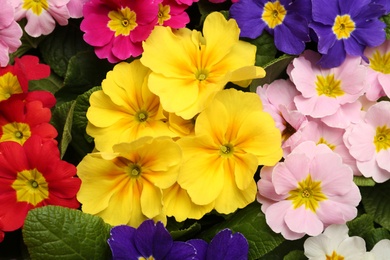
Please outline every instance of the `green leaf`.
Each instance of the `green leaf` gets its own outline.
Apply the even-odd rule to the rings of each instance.
[[[219,224],[213,226],[200,234],[199,237],[209,242],[220,230],[227,228],[231,229],[234,232],[240,232],[245,236],[249,244],[249,259],[258,259],[274,249],[284,241],[283,237],[279,234],[274,233],[266,224],[265,217],[261,210],[261,204],[255,202],[236,212],[227,220]]]
[[[381,19],[386,25],[385,31],[386,33],[386,38],[389,39],[390,39],[390,12],[389,14],[382,16]]]
[[[352,236],[357,236],[364,237],[364,235],[368,233],[373,230],[374,230],[374,227],[373,216],[368,214],[363,214],[348,222],[347,221],[347,225],[349,229],[349,235]]]
[[[258,86],[262,86],[265,84],[269,84],[275,80],[279,78],[283,78],[287,77],[286,72],[286,68],[295,57],[296,56],[287,55],[285,54],[273,60],[265,65],[264,68],[266,72],[266,76],[264,78],[258,79],[253,80],[250,86],[250,91],[255,93]]]
[[[367,178],[363,176],[354,176],[353,179],[354,183],[358,186],[374,186],[376,184],[374,180],[371,178]]]
[[[199,2],[197,4],[201,16],[200,17],[199,26],[198,30],[200,30],[200,28],[208,14],[209,14],[216,11],[222,11],[222,15],[223,13],[226,18],[228,15],[227,9],[228,11],[229,9],[231,4],[227,1],[222,3],[215,4],[217,3],[211,3],[210,1],[206,0],[199,0]]]
[[[269,260],[282,259],[285,257],[287,257],[290,252],[294,250],[303,250],[303,245],[308,236],[306,236],[298,240],[286,240],[273,250],[260,258],[258,259],[265,260]]]
[[[275,59],[275,56],[277,52],[276,46],[275,48],[273,37],[267,33],[264,33],[255,39],[250,39],[244,38],[243,40],[248,42],[256,46],[257,47],[256,56],[256,61],[255,65],[264,67]]]
[[[39,49],[42,55],[44,62],[49,65],[54,72],[61,77],[64,77],[67,70],[68,63],[71,57],[77,54],[78,52],[88,50],[92,50],[92,47],[87,44],[83,39],[83,33],[80,29],[80,19],[70,19],[68,26],[57,26],[54,31],[47,36],[39,45]]]
[[[66,151],[68,146],[72,139],[71,130],[72,130],[73,118],[74,109],[77,101],[72,101],[70,102],[64,103],[60,105],[55,107],[52,114],[51,122],[58,132],[59,147],[61,158],[63,157]]]
[[[177,230],[171,230],[170,233],[172,237],[174,240],[178,240],[185,241],[190,239],[201,230],[201,226],[198,222],[194,222],[192,225],[186,228],[182,228]]]
[[[84,213],[82,211],[56,206],[47,206],[31,210],[27,215],[23,229],[23,238],[32,259],[108,259],[111,254],[110,249],[106,241],[109,237],[111,226],[107,224],[99,217]]]
[[[290,252],[282,259],[285,260],[306,260],[307,258],[304,254],[304,252],[300,250],[295,250]]]
[[[39,90],[43,90],[51,92],[53,94],[55,94],[58,90],[62,88],[63,84],[63,79],[54,73],[52,73],[49,77],[38,80],[31,80],[29,81],[29,85],[28,87],[29,91]]]
[[[366,246],[368,251],[369,251],[373,248],[376,243],[383,239],[390,239],[390,231],[384,228],[376,228],[378,229],[374,229],[367,234],[366,234],[364,238],[366,242]]]
[[[389,193],[390,187],[390,181],[384,182],[386,183],[377,184],[373,187],[361,187],[362,202],[365,210],[368,214],[373,215],[374,221],[386,228],[390,230],[390,191]]]

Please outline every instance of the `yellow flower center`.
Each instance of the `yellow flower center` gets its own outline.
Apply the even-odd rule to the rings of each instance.
[[[148,117],[149,119],[148,112],[144,111],[140,111],[138,112],[137,112],[135,116],[136,120],[136,121],[141,123],[147,121]]]
[[[9,72],[7,72],[7,73],[1,76],[0,77],[0,101],[8,99],[12,94],[24,93],[19,82],[16,76]]]
[[[141,175],[142,171],[142,170],[140,166],[136,164],[130,164],[128,168],[128,173],[131,178],[135,178]]]
[[[49,188],[45,178],[36,168],[31,170],[24,170],[18,173],[15,181],[13,182],[12,187],[16,192],[17,202],[26,202],[31,204],[35,206],[41,202],[49,197]]]
[[[376,132],[376,134],[374,138],[374,143],[376,148],[376,152],[390,148],[390,128],[387,127],[387,126],[383,126],[381,127],[377,127]]]
[[[344,256],[340,255],[339,255],[334,251],[333,250],[332,255],[328,256],[330,255],[326,255],[326,260],[344,260]]]
[[[200,70],[196,71],[195,76],[196,79],[200,81],[203,81],[207,79],[209,72],[205,69],[198,69]]]
[[[315,82],[316,86],[316,90],[319,96],[324,95],[333,98],[344,95],[345,92],[341,89],[341,81],[339,80],[335,80],[334,78],[334,74],[330,74],[325,77],[323,76],[317,76],[317,81]]]
[[[170,6],[168,5],[162,5],[160,2],[159,6],[158,19],[158,23],[159,25],[163,25],[163,23],[171,18],[170,11]]]
[[[355,24],[354,22],[348,14],[340,16],[339,14],[335,19],[335,20],[334,24],[332,28],[333,32],[336,36],[338,40],[342,39],[346,39],[350,37],[351,33],[355,30]]]
[[[41,14],[43,10],[48,10],[49,8],[49,6],[47,0],[24,0],[24,2],[22,8],[27,10],[30,9],[31,9],[34,14],[39,15]]]
[[[120,36],[118,35],[128,36],[132,30],[138,26],[136,22],[136,13],[129,8],[125,7],[117,11],[111,11],[107,14],[110,19],[109,23],[108,21],[108,26],[111,30],[115,32],[115,37]]]
[[[326,195],[322,193],[321,186],[321,181],[313,181],[309,173],[306,179],[299,182],[297,188],[289,192],[290,196],[287,199],[292,201],[294,209],[298,208],[304,205],[306,209],[316,212],[316,210],[319,206],[319,202],[327,199]]]
[[[336,146],[329,143],[322,137],[321,137],[319,141],[318,140],[317,145],[320,144],[324,144],[328,146],[331,150],[333,150],[337,147]]]
[[[138,257],[138,260],[154,260],[156,259],[152,256],[150,256],[146,258],[144,257]]]
[[[383,56],[377,49],[371,58],[369,58],[370,63],[370,67],[374,70],[380,72],[384,74],[390,74],[390,52],[386,53]]]
[[[14,123],[9,123],[2,126],[2,133],[3,133],[0,139],[0,142],[7,141],[13,141],[23,145],[26,140],[31,136],[31,133],[29,125],[25,123],[21,123],[13,122]]]
[[[262,20],[267,24],[269,28],[273,29],[277,26],[283,23],[283,21],[287,13],[287,12],[283,5],[281,5],[279,1],[274,1],[276,2],[267,2],[264,6],[263,12],[262,15]]]
[[[219,151],[221,156],[225,157],[229,157],[233,154],[234,150],[234,148],[232,144],[225,144],[221,146],[220,147]]]

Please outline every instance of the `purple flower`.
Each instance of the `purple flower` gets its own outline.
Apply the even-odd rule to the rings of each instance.
[[[158,221],[155,225],[153,220],[146,220],[136,229],[132,227],[124,225],[115,226],[111,230],[110,237],[107,241],[112,251],[113,259],[126,259],[131,260],[148,259],[165,260],[163,259],[172,260],[185,260],[196,259],[196,250],[191,244],[184,242],[174,241],[169,233],[162,223]]]
[[[363,52],[366,46],[374,47],[378,46],[384,42],[386,36],[384,30],[385,24],[378,19],[383,15],[385,11],[382,5],[373,3],[371,0],[339,0],[335,1],[323,0],[312,0],[312,11],[313,21],[310,25],[317,35],[318,39],[318,51],[323,55],[318,64],[326,68],[337,67],[343,62],[347,54],[354,56],[361,56],[364,60]]]
[[[264,30],[273,35],[276,48],[281,51],[288,54],[297,55],[301,53],[305,48],[305,42],[310,41],[308,23],[311,16],[311,4],[310,0],[241,0],[232,5],[230,9],[230,16],[236,20],[241,30],[240,37],[247,37],[252,39],[256,38],[262,34]]]
[[[216,259],[227,260],[244,260],[248,259],[248,254],[249,246],[247,241],[245,237],[240,233],[231,234],[233,232],[229,229],[225,229],[217,233],[208,245],[204,240],[198,239],[193,239],[186,242],[192,244],[196,248],[197,254],[198,259],[203,260],[212,260]]]

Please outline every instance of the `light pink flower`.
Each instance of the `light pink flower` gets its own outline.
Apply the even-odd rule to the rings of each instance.
[[[293,149],[303,142],[308,141],[312,141],[318,144],[325,144],[334,152],[338,154],[342,157],[343,163],[351,167],[353,171],[354,175],[361,175],[361,174],[356,165],[356,161],[350,154],[348,149],[344,143],[343,137],[345,130],[343,129],[330,127],[318,120],[312,120],[307,123],[302,127],[298,131],[301,139],[296,141],[291,148]]]
[[[286,157],[284,161],[277,164],[272,171],[268,170],[264,173],[267,177],[262,176],[258,183],[258,201],[267,205],[261,209],[265,214],[267,223],[274,232],[280,233],[287,239],[292,240],[300,238],[307,234],[311,236],[319,235],[326,227],[332,224],[344,224],[358,215],[356,207],[362,199],[358,188],[353,181],[353,174],[351,168],[342,163],[342,159],[327,146],[323,144],[316,145],[314,142],[308,141],[301,144],[293,150],[291,154]],[[273,184],[274,192],[270,192]]]
[[[83,37],[87,43],[95,47],[95,52],[98,57],[102,59],[107,58],[109,62],[114,63],[125,60],[131,57],[137,57],[143,52],[142,41],[148,38],[150,34],[157,22],[160,0],[126,0],[122,1],[118,0],[91,0],[84,5],[83,12],[84,18],[80,26],[81,30],[85,33]]]
[[[386,95],[390,97],[390,67],[389,63],[390,57],[390,40],[386,40],[384,43],[377,47],[367,47],[364,52],[364,54],[369,60],[369,64],[363,61],[363,64],[368,67],[367,74],[367,80],[369,84],[369,87],[366,93],[367,98],[372,101],[376,101],[381,97]]]
[[[357,161],[357,167],[365,177],[372,177],[377,182],[383,182],[390,179],[390,102],[386,101],[382,101],[369,108],[363,120],[355,125],[347,132],[345,137],[347,145],[351,154]]]
[[[19,21],[24,18],[27,18],[27,23],[24,29],[25,29],[26,33],[33,37],[38,37],[42,35],[47,35],[51,33],[54,29],[56,25],[56,21],[59,25],[63,26],[68,24],[69,14],[67,7],[69,0],[43,0],[39,1],[29,0],[10,0],[13,4],[15,8],[15,20]]]
[[[20,37],[21,39],[23,33],[21,28],[18,23],[14,19],[14,9],[12,5],[7,1],[3,1],[2,6],[0,9],[0,67],[4,67],[8,65],[9,61],[9,54],[14,52],[21,46],[21,42]]]
[[[357,100],[365,91],[368,86],[365,81],[366,75],[366,67],[361,64],[361,57],[347,57],[339,67],[330,69],[324,69],[317,65],[320,55],[310,50],[306,50],[300,57],[294,59],[288,70],[290,78],[302,95],[295,96],[294,101],[298,110],[305,115],[311,116],[315,118],[319,118],[328,125],[333,127],[346,128],[351,122],[355,122],[359,119],[361,105]]]
[[[69,0],[68,4],[67,5],[67,9],[68,7],[69,14],[71,18],[79,18],[83,17],[83,12],[82,14],[84,4],[90,0]]]
[[[293,83],[289,80],[277,79],[270,84],[266,84],[257,88],[257,93],[261,98],[263,105],[263,110],[269,113],[275,121],[277,128],[282,132],[282,146],[285,156],[291,152],[291,147],[296,141],[300,139],[300,132],[296,131],[307,122],[307,117],[298,111],[293,100],[295,96],[299,95],[299,93],[296,89]]]

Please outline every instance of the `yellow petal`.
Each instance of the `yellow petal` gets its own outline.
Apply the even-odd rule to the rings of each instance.
[[[266,72],[265,71],[262,67],[254,66],[245,66],[247,67],[242,67],[232,72],[231,75],[230,81],[237,83],[252,79],[261,78],[265,77]],[[246,85],[239,85],[243,87],[248,86]]]
[[[155,217],[162,213],[162,190],[158,188],[149,182],[147,181],[142,181],[143,186],[140,200],[142,212],[146,217],[151,218]]]

